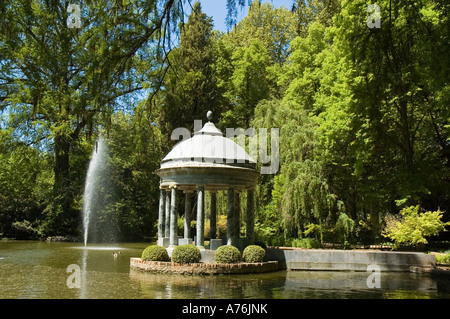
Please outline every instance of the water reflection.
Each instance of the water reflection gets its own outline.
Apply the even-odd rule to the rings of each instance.
[[[143,297],[148,298],[192,298],[196,299],[227,298],[245,299],[249,298],[274,299],[325,298],[428,298],[450,297],[438,288],[444,284],[441,280],[436,280],[429,277],[406,273],[381,273],[381,288],[368,288],[366,283],[368,274],[361,272],[295,271],[289,272],[284,271],[267,274],[224,276],[188,276],[184,275],[147,273],[139,270],[130,269],[130,278],[139,284]]]
[[[369,288],[367,284],[368,273],[362,272],[305,272],[291,272],[287,273],[283,296],[286,298],[294,297],[300,294],[308,297],[306,298],[321,298],[325,296],[329,298],[391,298],[389,293],[395,291],[410,291],[419,296],[423,291],[429,294],[438,294],[436,282],[429,277],[421,276],[417,279],[417,274],[403,273],[381,273],[380,278],[381,279],[380,288]]]
[[[174,299],[181,298],[207,299],[216,298],[236,298],[240,299],[255,298],[273,298],[272,290],[276,288],[280,288],[284,286],[286,272],[279,272],[268,274],[240,275],[218,275],[196,276],[173,274],[158,274],[145,272],[131,268],[130,273],[130,279],[139,284],[143,297],[148,298],[170,298]]]
[[[81,272],[80,276],[81,278],[80,282],[79,297],[81,299],[86,299],[88,294],[86,282],[87,282],[86,278],[87,270],[87,262],[88,250],[84,248],[81,261]]]

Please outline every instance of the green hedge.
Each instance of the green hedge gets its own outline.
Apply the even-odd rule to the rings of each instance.
[[[172,251],[172,255],[171,258],[172,262],[181,263],[196,263],[200,262],[201,256],[200,250],[195,246],[191,244],[185,244],[187,245],[182,245],[178,246]]]
[[[450,250],[449,250],[444,253],[446,254],[441,254],[435,255],[436,262],[439,264],[446,265],[450,265]]]
[[[223,245],[225,246],[220,246],[216,251],[214,255],[214,259],[216,263],[225,263],[229,264],[232,263],[236,263],[240,261],[241,257],[240,251],[235,247],[230,245]]]
[[[292,240],[292,247],[312,249],[319,248],[321,248],[321,242],[314,238],[297,238]]]
[[[244,261],[244,262],[251,263],[256,263],[263,262],[265,255],[265,249],[257,245],[249,245],[244,249],[242,257]]]
[[[147,261],[169,261],[170,259],[167,252],[166,248],[163,247],[158,245],[150,245],[142,252],[141,259]]]

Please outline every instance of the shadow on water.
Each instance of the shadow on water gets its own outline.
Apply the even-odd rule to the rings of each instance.
[[[210,299],[214,298],[229,299],[255,298],[266,299],[339,298],[450,298],[450,278],[437,278],[411,273],[381,273],[381,288],[368,288],[367,283],[368,273],[362,272],[282,271],[264,274],[240,275],[192,276],[148,273],[130,268],[130,258],[139,256],[148,243],[97,245],[91,244],[84,248],[83,244],[67,243],[27,242],[16,241],[8,242],[0,241],[0,280],[0,298],[110,298],[114,299],[125,298],[167,298]],[[67,271],[69,265],[76,265],[79,269],[80,288],[69,288],[67,282],[70,275]]]

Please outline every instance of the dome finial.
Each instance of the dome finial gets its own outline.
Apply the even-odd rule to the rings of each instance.
[[[210,121],[211,123],[213,116],[213,115],[212,111],[208,111],[206,115],[206,116],[209,122]]]

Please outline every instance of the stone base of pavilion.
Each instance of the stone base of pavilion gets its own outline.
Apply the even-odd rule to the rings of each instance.
[[[231,274],[246,274],[271,272],[281,270],[278,261],[270,261],[258,263],[238,263],[232,264],[210,263],[196,263],[186,264],[170,262],[150,261],[145,261],[140,258],[130,258],[130,267],[144,271],[159,273],[168,273],[188,275],[208,275]]]

